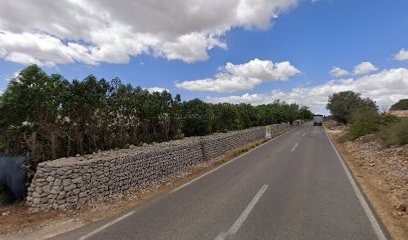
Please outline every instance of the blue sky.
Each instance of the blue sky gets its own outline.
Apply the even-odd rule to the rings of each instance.
[[[89,74],[108,79],[119,77],[123,82],[148,88],[156,87],[168,89],[173,94],[180,93],[183,99],[199,98],[211,102],[225,101],[234,103],[247,102],[255,104],[266,103],[277,99],[309,106],[316,112],[325,112],[324,107],[328,95],[339,90],[354,90],[377,101],[378,105],[385,107],[402,98],[408,97],[408,52],[403,49],[408,49],[408,1],[364,0],[277,1],[271,0],[248,4],[243,11],[246,15],[249,9],[252,15],[223,18],[222,14],[229,15],[229,5],[188,6],[198,8],[197,16],[184,15],[184,7],[194,1],[173,1],[183,7],[167,6],[157,6],[158,9],[182,9],[174,14],[181,15],[181,22],[167,25],[166,21],[143,22],[139,19],[115,17],[115,7],[106,3],[98,7],[111,13],[109,18],[101,18],[101,24],[132,26],[131,35],[120,28],[110,28],[98,35],[98,23],[89,22],[82,25],[53,22],[53,15],[46,19],[40,19],[44,16],[21,16],[21,23],[16,23],[11,14],[0,13],[0,89],[4,89],[9,78],[30,63],[40,64],[47,73],[59,73],[70,79],[83,79]],[[15,6],[6,0],[0,3],[0,11],[21,12],[21,6]],[[81,17],[81,9],[92,5],[60,6],[50,3],[50,7],[65,9],[69,8]],[[334,66],[350,72],[349,74],[334,76],[329,73]],[[68,49],[69,43],[75,43],[86,48],[85,53]],[[174,43],[183,36],[190,36],[196,32],[192,42]],[[160,12],[153,7],[152,13],[146,17],[163,16],[169,11]],[[355,66],[365,62],[359,75],[352,73]],[[243,1],[227,1],[232,9]],[[102,49],[112,49],[112,52],[103,51],[97,52],[91,49],[96,46]],[[219,16],[201,19],[208,11]],[[275,64],[289,62],[282,71]],[[147,34],[156,40],[148,43],[144,38]],[[108,34],[116,34],[120,39],[109,39]],[[82,30],[96,33],[88,35],[80,32]],[[37,7],[46,15],[46,8]],[[30,0],[25,5],[30,10]],[[26,42],[37,42],[25,46]],[[231,68],[224,67],[231,62]],[[193,22],[184,25],[183,21]],[[200,41],[206,42],[201,47]],[[230,13],[235,14],[239,8]]]

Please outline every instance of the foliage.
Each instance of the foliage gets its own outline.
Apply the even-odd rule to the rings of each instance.
[[[345,91],[343,92],[335,93],[330,96],[326,107],[331,113],[334,119],[344,124],[350,123],[352,116],[353,112],[359,109],[364,109],[368,111],[372,110],[376,111],[378,110],[375,102],[368,98],[362,99],[359,94],[352,91]]]
[[[400,110],[408,110],[408,99],[402,99],[397,102],[398,103],[393,104],[390,108],[391,111]]]
[[[129,84],[123,84],[117,77],[110,81],[98,79],[91,74],[82,81],[77,80],[69,81],[62,76],[57,74],[48,75],[34,64],[21,71],[17,77],[11,80],[7,88],[0,97],[0,153],[19,154],[31,152],[35,163],[46,160],[117,148],[123,148],[131,144],[136,145],[146,142],[158,142],[181,138],[185,136],[195,136],[283,122],[291,122],[297,119],[310,119],[313,115],[308,108],[301,108],[295,103],[289,104],[279,101],[264,105],[254,106],[247,104],[234,105],[225,103],[215,104],[206,103],[198,99],[183,102],[179,94],[174,97],[167,91],[151,93],[139,87],[134,87]]]
[[[313,119],[314,115],[313,114],[309,109],[308,107],[304,106],[299,109],[297,118],[300,119],[310,120]]]
[[[400,118],[395,122],[394,122],[383,128],[380,134],[380,135],[387,145],[398,145],[402,146],[403,145],[408,144],[408,118]]]
[[[373,110],[359,109],[352,113],[351,124],[350,128],[347,134],[347,138],[351,140],[354,140],[360,137],[368,134],[373,133],[378,131],[379,127],[380,116],[377,111]]]

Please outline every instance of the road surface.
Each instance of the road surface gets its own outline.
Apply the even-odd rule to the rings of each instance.
[[[178,239],[207,240],[240,239],[244,240],[253,239],[323,239],[386,239],[386,235],[377,221],[346,169],[344,164],[335,151],[322,127],[305,124],[274,140],[269,142],[198,179],[132,209],[125,215],[92,224],[56,237],[54,239],[90,239],[94,240],[117,239],[142,239],[167,240]]]

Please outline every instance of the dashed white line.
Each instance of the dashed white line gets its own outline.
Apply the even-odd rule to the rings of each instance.
[[[336,154],[339,161],[340,161],[341,165],[346,173],[347,177],[350,182],[355,193],[370,222],[373,228],[373,229],[379,240],[385,240],[387,239],[378,222],[368,204],[364,198],[359,188],[355,182],[351,174],[344,161],[338,152],[333,143],[328,135],[327,131],[325,130],[326,135],[330,142],[332,147]]]
[[[253,209],[256,204],[268,188],[268,185],[264,184],[258,192],[254,197],[246,208],[241,214],[239,217],[229,229],[227,232],[222,232],[214,239],[217,240],[224,240],[227,236],[235,234],[249,215]]]
[[[89,238],[106,229],[111,226],[128,217],[135,213],[135,211],[132,211],[104,225],[99,228],[98,228],[91,232],[79,238],[78,240],[85,240]]]
[[[276,140],[281,137],[296,129],[295,127],[287,132],[274,138],[270,141],[268,141],[260,145],[241,155],[225,163],[206,173],[184,184],[172,190],[171,193],[173,193],[187,186],[200,179],[225,166],[242,157],[243,157],[248,154],[265,145],[271,142]]]
[[[291,152],[292,152],[296,149],[299,144],[300,143],[296,143],[292,148],[290,151]]]
[[[306,132],[303,132],[302,136],[303,138],[306,134]]]

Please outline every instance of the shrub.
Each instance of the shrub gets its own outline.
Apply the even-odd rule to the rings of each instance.
[[[381,138],[389,145],[398,145],[402,146],[403,145],[408,144],[408,119],[406,118],[400,118],[398,122],[389,126],[385,128],[381,131]]]
[[[390,110],[394,111],[397,110],[408,110],[408,99],[401,99],[400,101],[391,106]]]
[[[370,109],[366,109],[362,108],[362,109],[357,110],[352,113],[352,123],[350,127],[349,131],[347,134],[347,138],[350,140],[354,140],[362,136],[372,133],[376,132],[379,130],[378,126],[380,119],[378,112]]]

